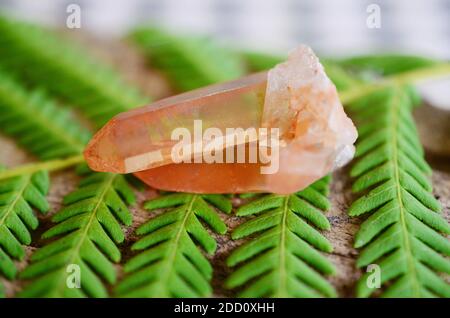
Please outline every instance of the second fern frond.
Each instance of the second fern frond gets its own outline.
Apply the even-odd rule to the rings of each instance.
[[[428,177],[431,170],[423,158],[423,150],[419,141],[411,112],[412,107],[411,96],[404,87],[391,87],[365,97],[349,106],[358,125],[359,137],[356,153],[357,160],[350,173],[356,178],[353,184],[354,193],[368,192],[353,203],[348,212],[353,216],[371,214],[362,224],[355,238],[355,247],[363,249],[356,266],[363,267],[373,264],[379,265],[381,283],[384,287],[382,297],[433,297],[437,296],[450,297],[450,286],[436,272],[450,273],[450,261],[444,257],[450,255],[450,242],[437,232],[450,234],[450,225],[439,215],[440,203],[431,195],[432,187]],[[357,286],[357,295],[363,297],[371,296],[377,289],[366,282],[370,276],[370,272],[362,276]]]
[[[162,196],[146,203],[145,208],[149,210],[162,209],[168,209],[164,213],[153,218],[137,230],[137,234],[144,235],[133,245],[132,250],[142,251],[128,262],[124,268],[128,275],[117,287],[118,296],[136,297],[205,297],[210,295],[212,290],[210,284],[213,270],[209,262],[198,248],[197,244],[203,248],[208,254],[214,253],[217,245],[215,239],[209,234],[200,221],[200,219],[208,225],[214,232],[222,234],[226,233],[226,226],[213,207],[227,213],[231,212],[231,203],[227,198],[221,195],[205,195],[181,193],[177,193]]]
[[[162,70],[166,73],[170,80],[179,91],[186,91],[212,84],[238,78],[244,74],[245,70],[242,62],[238,54],[219,45],[212,40],[207,38],[197,37],[182,37],[173,35],[163,31],[151,28],[145,28],[134,31],[131,36],[134,42],[138,44],[149,58],[152,65]]]
[[[116,114],[145,104],[149,101],[135,88],[125,83],[119,74],[99,60],[91,57],[72,41],[59,36],[54,32],[37,26],[0,16],[0,65],[33,87],[37,86],[45,88],[53,94],[76,107],[99,128]]]
[[[35,91],[31,93],[4,71],[0,71],[0,130],[5,133],[13,137],[28,151],[43,159],[47,159],[67,156],[81,153],[90,136],[89,132],[84,128],[77,124],[69,110],[59,107],[43,93],[39,91]]]
[[[31,262],[20,275],[21,278],[30,281],[19,295],[23,297],[107,297],[107,292],[104,282],[112,284],[116,281],[116,270],[112,262],[119,262],[121,254],[116,244],[123,242],[124,236],[120,224],[131,225],[132,216],[128,209],[126,204],[131,204],[135,202],[134,193],[126,182],[124,176],[106,173],[92,173],[81,181],[78,189],[68,195],[64,199],[65,207],[53,216],[52,220],[57,224],[44,233],[42,238],[49,239],[55,239],[32,254]],[[70,266],[79,266],[81,288],[70,288],[67,284],[68,271],[73,270]]]
[[[17,270],[13,260],[20,260],[26,255],[22,245],[29,245],[31,242],[31,237],[30,230],[36,229],[38,225],[38,218],[34,215],[32,207],[44,213],[48,211],[49,206],[45,197],[49,189],[49,180],[47,172],[43,171],[32,174],[24,174],[20,176],[0,181],[0,273],[9,279],[14,278]]]
[[[333,297],[337,295],[331,284],[320,274],[333,274],[335,270],[334,266],[319,251],[332,252],[332,247],[328,240],[313,227],[323,230],[331,228],[329,222],[322,212],[329,208],[329,202],[326,196],[330,177],[318,181],[304,190],[292,195],[265,195],[237,209],[237,216],[257,215],[235,229],[232,234],[233,239],[252,238],[232,252],[227,261],[228,266],[234,266],[244,263],[235,270],[227,280],[226,287],[233,288],[245,286],[239,295],[243,297],[315,297],[326,296]]]

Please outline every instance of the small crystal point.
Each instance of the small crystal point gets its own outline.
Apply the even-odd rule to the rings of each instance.
[[[254,74],[235,81],[214,85],[165,99],[148,106],[118,115],[96,134],[86,149],[85,156],[89,166],[94,170],[121,173],[132,173],[151,186],[159,189],[200,193],[234,193],[259,191],[286,194],[300,190],[337,168],[347,163],[354,155],[354,143],[357,137],[356,129],[344,112],[335,87],[326,75],[322,66],[310,48],[301,46],[291,52],[287,61],[278,65],[267,73]],[[185,146],[189,151],[177,151],[178,157],[174,159],[174,150],[179,142],[175,137],[179,128],[184,128],[192,138]],[[256,129],[258,134],[248,134],[240,139],[228,132],[227,128]],[[276,128],[279,143],[274,143],[266,138]],[[218,135],[208,138],[202,133],[213,127]],[[240,146],[244,151],[244,161],[237,161]],[[230,146],[224,141],[228,138],[235,141],[234,146]],[[257,158],[250,161],[252,149]],[[207,161],[214,153],[216,161]],[[233,160],[228,161],[227,152]],[[200,131],[198,124],[201,119]]]

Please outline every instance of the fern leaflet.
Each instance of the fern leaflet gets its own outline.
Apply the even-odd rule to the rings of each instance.
[[[49,180],[47,172],[43,171],[32,174],[24,174],[20,176],[0,181],[0,273],[9,279],[13,279],[16,274],[16,268],[13,259],[21,260],[25,255],[22,244],[29,245],[31,242],[30,230],[36,229],[38,225],[38,218],[34,215],[32,207],[44,213],[48,211],[49,207],[45,197],[49,189]]]
[[[338,61],[338,64],[351,71],[358,73],[366,73],[371,72],[380,75],[387,76],[410,71],[421,68],[429,67],[438,64],[435,60],[419,56],[392,54],[388,54],[384,55],[366,55],[349,58]]]
[[[251,240],[245,243],[232,252],[227,261],[228,266],[233,266],[245,262],[232,273],[226,282],[227,287],[233,288],[248,284],[240,293],[240,297],[305,297],[336,296],[335,290],[319,273],[332,274],[336,271],[334,267],[318,250],[331,253],[332,247],[328,240],[312,227],[314,226],[322,230],[330,229],[330,225],[322,210],[329,209],[329,202],[326,196],[330,179],[326,177],[318,181],[304,190],[291,195],[266,195],[240,207],[237,211],[238,216],[258,215],[237,227],[232,234],[233,240],[252,236]]]
[[[175,87],[180,91],[187,91],[214,83],[232,80],[244,75],[245,71],[242,62],[237,54],[220,46],[210,39],[199,37],[178,37],[156,29],[148,28],[135,31],[130,37],[142,48],[144,53],[149,57],[152,64],[159,69],[163,70]]]
[[[231,202],[222,195],[204,195],[181,193],[175,193],[162,196],[146,203],[145,208],[151,210],[164,208],[169,210],[153,218],[137,230],[137,234],[145,235],[133,245],[132,250],[143,251],[125,264],[124,271],[130,274],[117,286],[118,296],[135,297],[204,297],[211,294],[210,282],[213,270],[209,262],[196,246],[196,242],[209,254],[213,254],[216,249],[216,241],[205,229],[199,219],[205,222],[214,232],[222,234],[226,233],[226,226],[217,214],[213,207],[227,213],[231,212]]]
[[[51,218],[57,224],[43,234],[44,239],[56,239],[36,251],[32,256],[32,263],[21,272],[20,277],[31,281],[19,295],[23,297],[104,297],[108,295],[102,281],[112,284],[116,282],[116,271],[112,262],[119,262],[121,254],[116,244],[123,242],[124,236],[118,220],[126,225],[131,225],[132,217],[125,203],[131,204],[135,202],[134,194],[122,175],[103,173],[92,173],[81,181],[78,189],[68,195],[63,199],[66,206]],[[79,265],[81,288],[70,288],[66,285],[67,273],[71,265]]]
[[[60,97],[74,106],[79,107],[83,114],[99,127],[116,114],[147,103],[147,99],[141,96],[139,92],[134,88],[125,84],[117,73],[99,61],[89,57],[77,46],[49,31],[39,27],[25,23],[11,20],[5,17],[0,17],[0,64],[29,84],[44,87],[53,94]]]
[[[349,106],[358,124],[359,136],[356,153],[357,160],[351,171],[351,175],[357,178],[352,185],[355,192],[369,191],[365,195],[353,202],[349,210],[351,217],[371,213],[363,223],[355,238],[355,247],[363,248],[356,266],[364,267],[375,262],[381,268],[381,282],[384,286],[383,297],[418,297],[439,296],[450,297],[450,286],[441,279],[435,272],[450,273],[450,261],[442,255],[450,256],[450,242],[435,231],[450,234],[450,225],[439,215],[440,205],[431,193],[432,187],[427,177],[431,170],[423,158],[423,150],[419,141],[411,112],[412,104],[409,91],[398,87],[392,87],[377,92]],[[357,295],[363,297],[371,296],[375,292],[366,281],[371,273],[366,273],[359,281],[357,287]]]
[[[30,93],[5,73],[0,71],[0,111],[2,115],[0,118],[0,127],[3,132],[13,137],[26,149],[37,156],[42,159],[47,159],[66,156],[81,153],[90,136],[88,132],[75,122],[69,111],[61,108],[56,105],[41,92],[37,91]]]

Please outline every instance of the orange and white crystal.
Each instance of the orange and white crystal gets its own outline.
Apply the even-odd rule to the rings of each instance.
[[[296,192],[351,160],[354,154],[354,143],[357,137],[357,132],[351,120],[346,116],[335,87],[326,74],[318,59],[308,46],[300,46],[290,53],[287,61],[266,72],[254,74],[234,81],[210,86],[161,100],[150,105],[117,115],[104,126],[89,143],[84,154],[89,167],[96,171],[123,173],[132,173],[149,185],[158,189],[198,193],[221,193],[266,192],[285,194]],[[214,140],[208,139],[192,140],[190,158],[183,158],[192,163],[174,163],[172,150],[177,143],[172,134],[175,129],[182,127],[194,134],[194,120],[201,120],[203,129],[214,128],[223,132],[226,139],[226,128],[264,128],[268,129],[277,128],[280,136],[277,160],[277,170],[272,173],[263,173],[261,168],[269,163],[258,159],[256,163],[207,163],[197,160]],[[248,151],[255,143],[258,148],[268,147],[270,152],[271,145],[263,145],[261,140],[254,140],[244,148]]]

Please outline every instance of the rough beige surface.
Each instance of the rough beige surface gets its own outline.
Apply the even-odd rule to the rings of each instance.
[[[349,205],[354,198],[351,192],[347,168],[334,173],[330,198],[332,203],[332,208],[327,214],[332,226],[331,230],[325,233],[334,246],[334,252],[328,256],[337,268],[337,275],[329,278],[341,297],[353,297],[355,282],[362,272],[355,268],[355,262],[358,252],[352,247],[354,235],[358,228],[361,219],[348,217],[346,211]],[[159,73],[143,71],[145,63],[134,51],[123,45],[116,43],[110,43],[102,44],[96,43],[95,47],[99,48],[97,53],[116,64],[128,79],[136,83],[143,89],[153,96],[161,97],[166,95],[170,92],[170,88]],[[62,197],[76,187],[78,178],[71,170],[52,174],[52,186],[48,198],[51,205],[51,212],[44,216],[39,216],[41,223],[39,229],[33,233],[33,244],[27,248],[27,258],[18,264],[19,268],[23,268],[27,263],[32,252],[43,244],[40,235],[51,226],[50,218],[61,206]],[[434,168],[433,178],[434,192],[442,205],[445,218],[450,221],[450,159],[446,157],[440,157],[433,146],[433,156],[426,157]],[[225,259],[233,248],[242,243],[242,241],[232,241],[228,234],[223,236],[216,236],[219,248],[211,260],[215,270],[213,279],[214,295],[220,297],[233,296],[233,293],[224,289],[222,283],[231,270],[225,265]],[[154,215],[143,210],[140,203],[156,195],[152,189],[137,193],[139,203],[130,209],[134,216],[134,221],[132,226],[126,229],[126,241],[121,247],[124,262],[134,255],[128,247],[137,239],[133,233],[135,228]],[[0,163],[10,167],[16,166],[33,160],[33,158],[17,147],[12,140],[0,135]],[[0,279],[5,284],[8,297],[13,296],[21,287],[22,282],[18,281],[10,282]],[[222,215],[230,231],[243,221],[240,217]],[[421,136],[424,142],[433,142],[434,133],[424,127],[421,131]],[[425,122],[427,113],[416,116],[421,128]],[[241,204],[240,199],[233,199],[234,206]],[[122,274],[119,264],[119,280]]]

